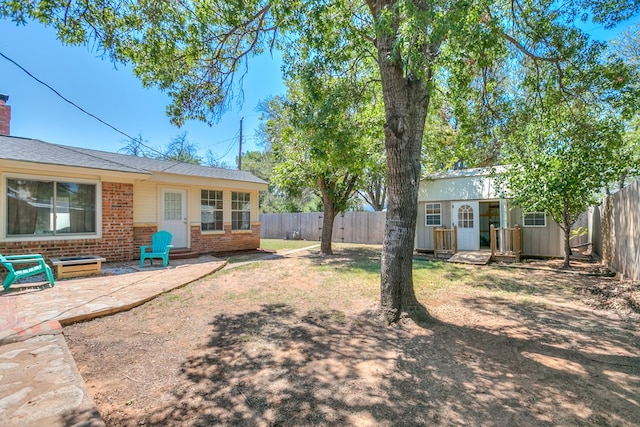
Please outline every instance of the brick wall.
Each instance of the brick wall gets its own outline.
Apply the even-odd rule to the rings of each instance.
[[[257,249],[260,245],[260,223],[252,224],[252,228],[251,232],[232,232],[230,225],[225,225],[224,234],[220,233],[212,234],[202,234],[199,226],[191,226],[191,234],[192,250],[197,251],[202,254],[209,253],[214,253]]]
[[[158,231],[157,225],[147,225],[145,226],[135,226],[133,229],[133,245],[135,252],[133,255],[135,259],[139,259],[139,248],[144,245],[151,245],[152,235]]]
[[[41,253],[47,259],[69,256],[88,255],[99,255],[105,257],[108,262],[132,260],[134,246],[133,241],[133,188],[132,184],[112,183],[102,183],[102,239],[87,239],[44,241],[12,242],[0,242],[0,253],[9,254]]]

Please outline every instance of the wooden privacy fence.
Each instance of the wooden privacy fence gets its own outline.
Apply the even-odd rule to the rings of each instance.
[[[458,252],[457,243],[457,226],[453,226],[453,228],[451,229],[440,228],[440,229],[434,227],[433,231],[434,233],[434,254],[435,258],[438,258],[439,254],[450,254],[452,255]]]
[[[323,221],[323,212],[314,212],[312,213],[276,213],[260,214],[261,228],[261,238],[286,239],[298,239],[319,241],[321,237]],[[334,223],[332,241],[337,242],[371,244],[382,244],[384,235],[385,212],[347,212],[336,216]]]
[[[601,256],[603,264],[620,274],[624,278],[640,282],[640,179],[604,199],[602,206],[591,209],[589,222],[591,230],[591,241],[593,245],[593,252]]]
[[[512,228],[497,228],[492,224],[490,227],[490,236],[491,258],[494,259],[497,257],[504,257],[515,258],[515,262],[520,262],[522,250],[522,231],[520,226],[518,225]]]

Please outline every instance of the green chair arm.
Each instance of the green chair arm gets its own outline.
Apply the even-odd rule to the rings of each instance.
[[[44,259],[42,255],[38,254],[28,254],[26,255],[7,255],[6,254],[5,259],[10,260],[18,260],[25,259],[23,260],[32,259]]]
[[[5,257],[6,261],[7,262],[13,264],[32,264],[37,263],[42,265],[46,265],[45,261],[43,257],[18,258],[12,259],[14,258]]]

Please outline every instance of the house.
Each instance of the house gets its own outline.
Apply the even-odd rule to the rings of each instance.
[[[420,182],[418,200],[418,215],[415,246],[417,251],[432,251],[434,247],[434,228],[450,228],[457,225],[457,246],[459,251],[475,251],[490,248],[490,225],[499,228],[510,228],[519,225],[522,231],[522,256],[561,257],[564,253],[563,232],[557,223],[548,215],[543,212],[524,212],[507,199],[501,198],[497,182],[491,175],[491,167],[474,169],[456,170],[432,175]]]
[[[248,172],[216,168],[59,145],[33,139],[10,136],[10,112],[6,96],[0,96],[0,254],[41,252],[46,258],[85,255],[100,255],[108,261],[129,261],[139,256],[139,247],[150,243],[152,234],[161,229],[172,232],[174,248],[197,254],[256,249],[260,244],[260,225],[258,213],[258,191],[267,191],[267,183]]]

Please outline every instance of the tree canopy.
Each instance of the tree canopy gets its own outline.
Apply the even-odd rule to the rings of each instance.
[[[510,95],[538,104],[553,90],[563,94],[595,93],[614,104],[606,88],[628,85],[627,74],[621,71],[621,64],[599,62],[603,44],[591,41],[579,25],[587,22],[611,27],[639,12],[639,1],[573,0],[559,3],[551,0],[480,1],[463,2],[412,0],[250,0],[246,1],[200,0],[184,1],[154,0],[102,2],[47,0],[25,2],[12,0],[0,4],[0,16],[8,16],[20,23],[33,18],[56,28],[63,43],[97,43],[98,48],[116,61],[130,62],[136,75],[148,86],[155,86],[167,92],[173,100],[167,111],[173,122],[179,124],[188,118],[212,122],[230,105],[236,82],[247,68],[249,58],[277,45],[291,54],[288,64],[326,58],[332,65],[344,61],[356,73],[362,56],[375,58],[384,102],[384,130],[387,178],[387,216],[381,266],[381,313],[388,322],[398,321],[405,313],[422,320],[427,314],[414,295],[412,273],[412,258],[417,212],[417,199],[426,116],[439,79],[447,82],[447,96],[469,98],[474,94],[480,110],[498,105],[494,83],[502,74],[493,72],[499,63],[507,65],[527,62],[529,66],[507,74],[510,80]]]

